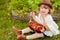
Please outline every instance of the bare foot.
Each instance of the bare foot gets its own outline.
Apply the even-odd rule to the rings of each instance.
[[[16,34],[17,35],[21,35],[22,33],[22,31],[18,29],[13,26],[12,30],[13,28],[13,30]]]
[[[17,35],[17,40],[21,40],[21,36],[19,35]]]
[[[17,35],[17,40],[26,40],[26,36],[24,35]]]

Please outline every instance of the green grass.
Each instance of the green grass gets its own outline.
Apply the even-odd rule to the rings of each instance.
[[[22,29],[27,27],[27,22],[18,20],[15,20],[14,23],[11,19],[11,15],[10,17],[9,13],[4,10],[0,10],[0,40],[16,40],[16,36],[14,32],[13,34],[12,27],[12,26],[16,26],[17,28]],[[34,39],[35,40],[60,40],[60,33],[59,35],[51,37],[44,38]],[[60,30],[60,21],[57,22],[57,23],[59,27]]]

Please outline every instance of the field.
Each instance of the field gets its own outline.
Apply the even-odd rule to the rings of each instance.
[[[22,29],[27,27],[27,22],[18,20],[12,21],[11,18],[10,14],[4,10],[1,10],[0,13],[0,40],[16,40],[16,36],[14,32],[13,34],[12,27],[12,26],[16,26],[17,28]],[[60,40],[60,34],[52,37],[43,38],[35,39],[33,40]],[[58,24],[59,28],[60,31],[60,21],[55,22]]]

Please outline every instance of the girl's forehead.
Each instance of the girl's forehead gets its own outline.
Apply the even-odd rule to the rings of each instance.
[[[47,5],[42,5],[39,7],[44,7],[49,8]]]

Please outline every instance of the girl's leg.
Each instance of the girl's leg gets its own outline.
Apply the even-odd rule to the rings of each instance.
[[[29,40],[39,38],[44,36],[43,33],[34,33],[36,34],[28,35],[29,36],[23,35],[18,35],[17,38],[18,40],[23,39],[21,40],[28,39]]]
[[[14,27],[12,28],[13,30],[16,34],[17,35],[24,34],[30,32],[34,32],[28,27],[22,30],[18,29]]]
[[[43,33],[37,33],[30,35],[26,36],[26,39],[34,39],[39,38],[44,36]]]
[[[32,30],[28,27],[26,28],[21,30],[22,32],[22,34],[29,33],[29,32],[33,32],[33,30]]]

